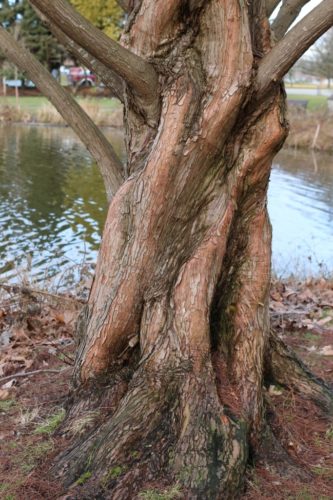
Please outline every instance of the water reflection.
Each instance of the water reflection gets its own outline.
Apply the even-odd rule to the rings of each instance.
[[[288,275],[294,272],[304,275],[332,272],[333,268],[333,156],[295,151],[285,150],[277,155],[271,178],[269,193],[269,210],[273,227],[273,262],[274,268],[278,275]]]
[[[25,268],[31,259],[32,275],[40,279],[47,275],[57,274],[61,268],[84,262],[91,263],[96,259],[107,207],[102,179],[95,165],[72,131],[68,128],[50,127],[1,126],[0,134],[0,273],[4,279],[12,279],[19,268]],[[278,155],[272,174],[269,195],[269,208],[273,225],[273,255],[274,269],[278,274],[287,275],[296,270],[303,274],[316,273],[324,268],[333,270],[333,156],[316,155],[314,163],[311,154],[296,153],[284,151]],[[112,130],[107,133],[120,157],[124,154],[122,133]]]
[[[8,278],[17,272],[17,268],[24,267],[31,260],[32,274],[40,276],[57,274],[62,267],[83,262],[93,262],[96,258],[107,207],[103,183],[96,166],[92,161],[73,133],[68,128],[11,126],[0,128],[0,146],[1,150],[0,163],[0,269],[5,270]],[[121,134],[113,133],[112,140],[114,146],[122,155],[123,147]]]

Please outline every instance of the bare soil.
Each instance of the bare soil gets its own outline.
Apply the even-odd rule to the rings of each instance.
[[[6,287],[2,290],[0,307],[0,497],[6,500],[73,499],[85,498],[82,485],[78,484],[68,492],[63,491],[58,481],[50,477],[48,472],[55,456],[70,444],[56,432],[64,414],[64,409],[70,389],[71,367],[75,349],[73,336],[75,320],[83,302],[72,296],[56,296],[22,287]],[[274,475],[264,464],[257,464],[248,470],[243,498],[249,500],[272,499],[327,500],[332,498],[333,484],[333,421],[309,401],[300,398],[297,394],[282,387],[269,386],[266,395],[271,410],[268,416],[275,432],[291,455],[307,472],[311,479],[306,483]],[[333,385],[333,281],[321,279],[304,282],[277,282],[272,284],[271,299],[272,325],[307,364],[316,375]],[[165,493],[165,484],[147,484],[146,490],[155,491],[157,496],[148,498],[184,498],[177,488],[174,496]]]

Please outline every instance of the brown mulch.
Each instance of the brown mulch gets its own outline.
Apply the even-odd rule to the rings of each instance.
[[[306,483],[297,478],[279,477],[263,467],[257,467],[248,473],[246,493],[243,497],[247,500],[262,500],[266,499],[277,500],[328,500],[333,498],[333,420],[310,401],[305,400],[292,391],[277,388],[270,396],[270,412],[268,416],[274,432],[297,464],[309,473],[309,479]],[[321,278],[301,281],[276,282],[272,284],[270,305],[272,326],[279,332],[284,341],[296,351],[298,355],[311,369],[317,375],[333,387],[333,281]]]
[[[49,424],[60,419],[69,390],[73,356],[75,349],[73,338],[74,323],[82,303],[72,296],[58,296],[20,287],[0,288],[0,499],[19,500],[59,499],[63,493],[58,482],[48,477],[48,471],[54,457],[68,446],[67,442],[52,432],[55,427]],[[297,394],[282,388],[275,388],[270,395],[270,412],[268,416],[275,433],[296,463],[309,473],[309,482],[302,482],[296,478],[275,476],[262,465],[248,471],[244,498],[248,500],[273,499],[307,500],[316,499],[327,500],[333,497],[333,423],[312,403],[300,398]],[[318,279],[305,282],[290,281],[273,283],[271,293],[271,310],[272,324],[284,339],[312,369],[314,373],[333,384],[333,280]],[[18,373],[29,373],[39,371],[29,376],[16,377]]]
[[[61,492],[58,482],[50,480],[45,472],[52,460],[65,446],[65,441],[61,438],[54,436],[52,423],[61,418],[65,401],[68,395],[74,352],[73,329],[76,318],[82,304],[74,297],[53,295],[43,291],[34,291],[26,287],[10,286],[6,287],[2,286],[0,290],[0,469],[0,497],[9,500],[33,500],[58,498]]]

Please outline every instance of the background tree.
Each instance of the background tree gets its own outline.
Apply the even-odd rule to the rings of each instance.
[[[18,37],[22,42],[26,48],[30,50],[40,62],[50,70],[55,67],[59,67],[64,56],[64,52],[63,48],[52,34],[43,24],[27,0],[19,0],[13,1],[7,0],[0,3],[0,24],[12,33],[18,27]]]
[[[64,0],[30,0],[56,33],[124,102],[127,152],[127,165],[121,164],[108,141],[77,104],[49,75],[41,65],[4,30],[0,29],[0,45],[9,59],[26,71],[69,123],[98,162],[111,200],[91,294],[77,326],[77,349],[72,396],[62,430],[77,437],[54,467],[68,487],[86,472],[93,475],[85,486],[87,497],[131,498],[153,478],[177,482],[190,498],[237,498],[249,457],[264,461],[282,474],[302,474],[272,432],[265,414],[269,406],[265,388],[273,381],[312,399],[328,412],[332,407],[332,394],[324,383],[316,379],[270,329],[268,312],[271,259],[271,228],[267,212],[267,190],[272,160],[287,136],[286,106],[282,78],[301,55],[333,24],[333,0],[325,0],[287,32],[307,0],[285,0],[274,22],[274,38],[267,18],[279,1],[199,0],[122,0],[122,6],[128,10],[128,22],[120,45],[90,24]]]
[[[16,0],[12,1],[8,0],[3,0],[5,1],[0,2],[0,8],[1,22],[2,26],[3,26],[7,28],[11,26],[16,21],[17,17],[17,16],[20,12],[21,8],[21,4],[20,0]]]
[[[305,57],[300,60],[299,68],[306,74],[327,80],[328,88],[331,88],[331,82],[333,78],[333,31],[332,29],[319,41],[318,41]]]
[[[113,38],[117,39],[121,32],[121,24],[124,18],[124,12],[121,8],[116,0],[97,0],[93,2],[89,0],[71,0],[71,2],[84,17],[86,18],[105,33]]]

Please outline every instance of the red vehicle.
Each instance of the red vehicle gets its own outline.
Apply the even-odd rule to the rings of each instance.
[[[95,75],[89,70],[82,67],[73,67],[69,69],[69,75],[68,75],[70,83],[75,86],[90,86],[88,87],[95,85],[96,81],[96,75]]]

